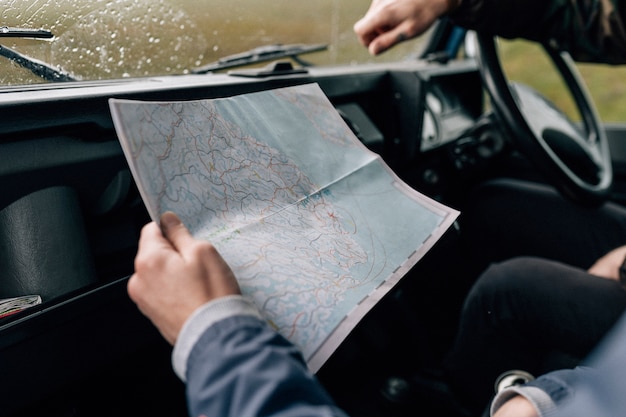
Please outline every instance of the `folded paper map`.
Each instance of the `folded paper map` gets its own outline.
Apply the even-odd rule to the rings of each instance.
[[[253,300],[276,329],[300,348],[312,370],[317,371],[360,320],[434,244],[458,216],[458,212],[420,194],[401,181],[377,154],[371,152],[357,139],[316,83],[224,98],[178,102],[153,102],[110,99],[110,107],[118,136],[147,209],[155,222],[165,210],[176,212],[195,237],[211,241],[235,272],[243,292]]]

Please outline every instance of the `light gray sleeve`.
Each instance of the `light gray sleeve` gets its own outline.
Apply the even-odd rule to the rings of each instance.
[[[217,322],[226,318],[236,316],[253,316],[261,319],[261,314],[255,305],[251,301],[240,295],[234,295],[217,299],[206,304],[199,308],[188,318],[183,327],[175,344],[172,356],[172,362],[173,368],[178,377],[184,382],[186,381],[186,370],[189,353],[200,337],[208,328]]]

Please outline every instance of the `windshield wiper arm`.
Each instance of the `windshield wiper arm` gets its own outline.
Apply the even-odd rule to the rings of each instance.
[[[2,45],[0,45],[0,55],[14,62],[24,68],[29,70],[34,74],[48,81],[56,82],[75,81],[77,80],[70,75],[53,67],[46,63],[24,55],[12,49]]]
[[[16,51],[6,46],[0,45],[0,55],[14,62],[24,68],[29,70],[34,74],[48,81],[54,82],[77,81],[74,77],[46,63],[27,56]],[[5,26],[0,26],[0,37],[26,38],[49,39],[54,37],[52,32],[42,29],[18,28],[13,28]]]
[[[192,73],[201,74],[219,70],[253,64],[283,58],[289,57],[304,66],[310,65],[300,59],[298,55],[325,50],[329,47],[325,44],[290,44],[286,45],[280,44],[275,44],[258,47],[245,52],[227,56],[222,58],[217,61],[191,70]]]

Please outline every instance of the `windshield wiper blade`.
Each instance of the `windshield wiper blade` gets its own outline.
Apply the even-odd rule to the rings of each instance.
[[[217,61],[191,70],[192,73],[201,74],[220,70],[264,62],[277,59],[289,57],[304,66],[310,65],[299,58],[299,55],[325,50],[329,47],[325,44],[274,44],[255,48],[245,52],[227,56],[222,58]]]
[[[0,55],[14,62],[24,68],[29,70],[34,74],[48,81],[57,82],[76,81],[76,78],[62,71],[57,69],[46,63],[24,55],[12,49],[2,45],[0,45]]]
[[[53,33],[47,30],[43,29],[20,28],[16,28],[5,26],[0,26],[0,37],[8,37],[27,38],[50,39],[54,37]]]

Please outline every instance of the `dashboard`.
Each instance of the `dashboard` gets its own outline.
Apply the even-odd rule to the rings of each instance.
[[[132,273],[137,241],[142,226],[149,220],[116,137],[108,106],[108,98],[151,100],[185,100],[222,97],[316,81],[363,144],[378,153],[397,174],[415,188],[435,198],[445,200],[459,171],[471,168],[486,154],[482,148],[496,136],[488,128],[477,133],[476,126],[483,114],[484,101],[481,81],[475,61],[467,60],[444,64],[418,61],[369,66],[310,69],[292,75],[250,77],[225,74],[196,75],[104,82],[73,83],[62,86],[36,86],[23,91],[4,90],[0,92],[0,173],[0,247],[7,256],[0,260],[3,276],[0,297],[10,297],[21,291],[41,294],[44,303],[0,320],[0,373],[3,377],[0,409],[9,416],[43,415],[52,400],[60,407],[81,407],[83,397],[113,406],[147,394],[136,392],[141,384],[147,387],[155,407],[183,407],[181,382],[160,376],[170,373],[167,346],[145,318],[132,305],[125,292],[126,279]],[[180,394],[165,405],[153,398],[171,390]],[[153,358],[158,357],[162,367],[154,366]]]

